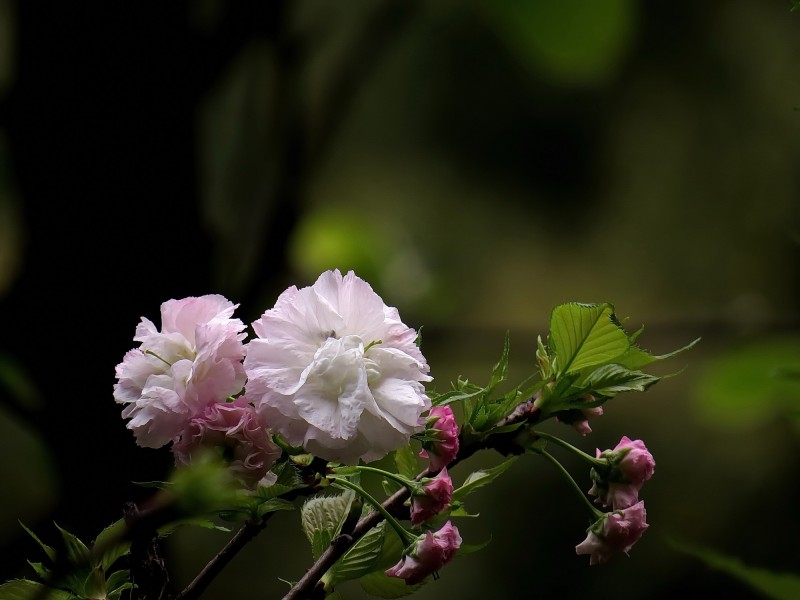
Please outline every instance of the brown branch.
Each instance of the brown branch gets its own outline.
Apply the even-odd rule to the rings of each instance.
[[[199,597],[222,570],[238,553],[248,543],[262,531],[273,513],[268,513],[258,521],[247,521],[228,542],[217,555],[212,558],[189,585],[177,595],[175,600],[193,600]]]

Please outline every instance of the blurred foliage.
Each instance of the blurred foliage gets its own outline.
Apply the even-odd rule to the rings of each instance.
[[[790,416],[797,420],[800,416],[800,336],[783,336],[762,337],[750,342],[740,343],[710,360],[693,392],[695,401],[694,405],[700,416],[722,429],[757,430],[782,417]]]
[[[777,600],[796,600],[800,595],[800,575],[785,573],[776,573],[767,569],[750,567],[735,558],[727,556],[709,549],[683,542],[674,542],[670,543],[677,549],[703,561],[711,568],[719,570],[748,585],[766,598]]]

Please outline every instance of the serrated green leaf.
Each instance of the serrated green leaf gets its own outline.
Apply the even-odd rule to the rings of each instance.
[[[279,498],[272,498],[258,505],[257,513],[258,517],[262,517],[268,513],[272,512],[288,510],[294,510],[295,508],[294,504],[290,501]]]
[[[494,467],[487,469],[476,471],[469,475],[462,486],[453,491],[453,500],[462,501],[465,497],[477,489],[486,486],[513,465],[518,457],[512,456]]]
[[[417,591],[427,583],[428,579],[414,585],[407,585],[403,579],[396,577],[389,577],[382,571],[374,571],[361,577],[359,581],[363,590],[368,594],[375,597],[387,599],[393,599],[405,597]]]
[[[647,351],[637,346],[632,345],[626,353],[617,359],[614,362],[631,370],[638,370],[654,362],[672,358],[679,354],[692,348],[701,340],[698,338],[693,341],[678,349],[668,353],[660,355],[652,355]],[[636,338],[631,336],[631,342]]]
[[[343,522],[347,515],[355,494],[349,490],[337,495],[317,496],[308,499],[301,508],[301,523],[303,530],[312,546],[313,559],[317,560],[330,544],[332,539],[337,535]]]
[[[639,371],[631,371],[618,364],[607,364],[591,372],[582,385],[586,392],[609,398],[623,392],[632,391],[642,392],[659,381],[661,378]]]
[[[550,344],[555,356],[555,370],[560,374],[578,371],[586,367],[611,361],[627,352],[630,347],[630,341],[614,315],[614,308],[610,303],[593,304],[569,303],[557,306],[552,313],[550,323]]]
[[[37,542],[51,561],[55,561],[56,551],[52,547],[48,545],[43,543],[37,535],[30,529],[20,521],[19,522],[20,526]]]
[[[28,561],[28,563],[34,570],[37,575],[42,579],[46,581],[49,579],[51,571],[40,562],[36,562]]]
[[[421,469],[417,453],[411,447],[409,443],[395,451],[394,456],[395,463],[399,474],[411,480],[418,475]]]
[[[366,534],[351,548],[345,554],[332,568],[326,576],[333,586],[343,582],[360,578],[373,570],[382,552],[385,529],[385,521],[380,523]]]
[[[99,563],[106,572],[118,559],[127,554],[130,550],[130,541],[124,541],[124,537],[127,530],[124,520],[121,519],[108,526],[98,535],[93,544],[92,551],[96,559],[99,552]]]
[[[510,335],[508,330],[505,335],[504,344],[500,359],[498,361],[494,366],[486,390],[488,392],[495,388],[497,385],[505,380],[507,376],[510,350]]]
[[[43,584],[25,579],[17,579],[6,582],[0,585],[0,599],[5,600],[73,600],[77,597],[66,591],[49,588]]]
[[[67,558],[71,564],[89,564],[91,555],[87,546],[73,534],[62,528],[56,524],[57,528],[61,534],[67,554]]]
[[[760,593],[774,600],[795,600],[800,597],[800,575],[791,573],[779,573],[766,569],[746,566],[738,558],[727,556],[718,552],[688,543],[670,540],[670,544],[676,549],[701,560],[711,568],[719,570],[741,581]]]

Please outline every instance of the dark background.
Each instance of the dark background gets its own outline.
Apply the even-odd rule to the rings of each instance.
[[[525,456],[495,488],[476,494],[470,544],[492,536],[490,547],[457,561],[418,597],[455,596],[542,597],[668,597],[688,591],[718,597],[756,597],[745,585],[673,549],[666,536],[694,541],[755,566],[797,573],[798,384],[773,375],[800,366],[797,326],[800,121],[800,17],[787,2],[747,0],[696,2],[381,1],[68,3],[2,0],[0,9],[0,579],[33,575],[25,560],[40,558],[17,519],[52,540],[52,520],[88,540],[121,515],[122,503],[148,494],[131,481],[166,478],[172,462],[168,451],[137,449],[111,396],[115,372],[142,315],[157,320],[161,301],[218,292],[237,302],[246,323],[258,317],[288,284],[308,285],[326,268],[356,269],[412,327],[425,326],[424,347],[438,390],[459,374],[484,382],[509,329],[512,342],[512,378],[521,379],[532,369],[536,335],[545,334],[551,306],[567,301],[612,301],[633,330],[646,323],[642,344],[660,354],[702,335],[700,346],[660,371],[686,370],[647,393],[615,400],[581,448],[612,447],[622,434],[647,440],[659,467],[643,492],[652,526],[631,555],[592,569],[573,553],[585,527],[576,501],[544,463]],[[287,513],[233,564],[207,597],[278,597],[310,562],[294,515]],[[225,542],[223,534],[185,531],[169,542],[177,580],[185,581]]]

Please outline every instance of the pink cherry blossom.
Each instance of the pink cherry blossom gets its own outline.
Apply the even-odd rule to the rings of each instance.
[[[460,546],[462,541],[457,528],[447,521],[442,528],[435,532],[428,531],[418,538],[414,547],[403,556],[397,564],[386,571],[386,575],[404,579],[409,586],[421,582],[429,575],[436,572],[452,559]]]
[[[324,272],[312,286],[300,289],[292,286],[280,295],[274,308],[268,310],[252,325],[258,337],[249,343],[245,367],[248,378],[246,393],[275,430],[288,442],[324,459],[350,464],[375,460],[408,443],[411,435],[420,431],[426,421],[420,416],[431,407],[422,382],[430,381],[428,365],[415,342],[416,332],[401,321],[397,309],[386,305],[370,286],[351,271],[345,277],[337,270]]]
[[[192,418],[172,448],[177,466],[190,464],[193,455],[200,449],[217,447],[226,450],[225,455],[229,457],[229,467],[239,479],[249,487],[255,487],[267,474],[281,454],[281,449],[274,444],[263,420],[246,400],[240,397],[229,403],[214,403],[207,405],[204,411]]]
[[[629,507],[608,513],[597,521],[589,528],[587,538],[576,547],[577,555],[590,554],[590,565],[601,564],[605,563],[615,554],[620,552],[627,553],[641,537],[643,533],[649,526],[646,522],[646,513],[643,501],[639,502]]]
[[[423,448],[420,453],[421,458],[430,458],[430,471],[440,471],[456,458],[459,449],[458,426],[453,411],[449,406],[434,406],[429,412],[429,419],[436,419],[429,431],[435,434],[436,441],[430,442],[423,442]]]
[[[592,470],[593,487],[588,491],[590,495],[598,496],[596,502],[605,506],[610,506],[614,509],[626,508],[638,502],[638,494],[644,482],[653,476],[655,467],[655,461],[642,440],[632,440],[624,435],[614,449],[604,451],[596,450],[596,457],[608,460],[608,467],[604,469],[600,468]]]
[[[414,525],[418,525],[435,516],[450,505],[453,493],[453,483],[445,467],[435,478],[428,479],[422,487],[422,493],[412,495],[411,500],[411,521]]]
[[[136,330],[134,341],[140,342],[140,346],[129,351],[116,369],[117,382],[114,387],[114,398],[118,403],[126,405],[122,412],[123,418],[130,418],[127,427],[133,431],[139,446],[155,448],[165,445],[182,431],[190,419],[212,402],[224,402],[226,398],[239,392],[245,383],[245,374],[242,362],[245,354],[243,324],[240,320],[231,318],[236,306],[219,294],[165,301],[161,306],[162,331],[143,316]]]

